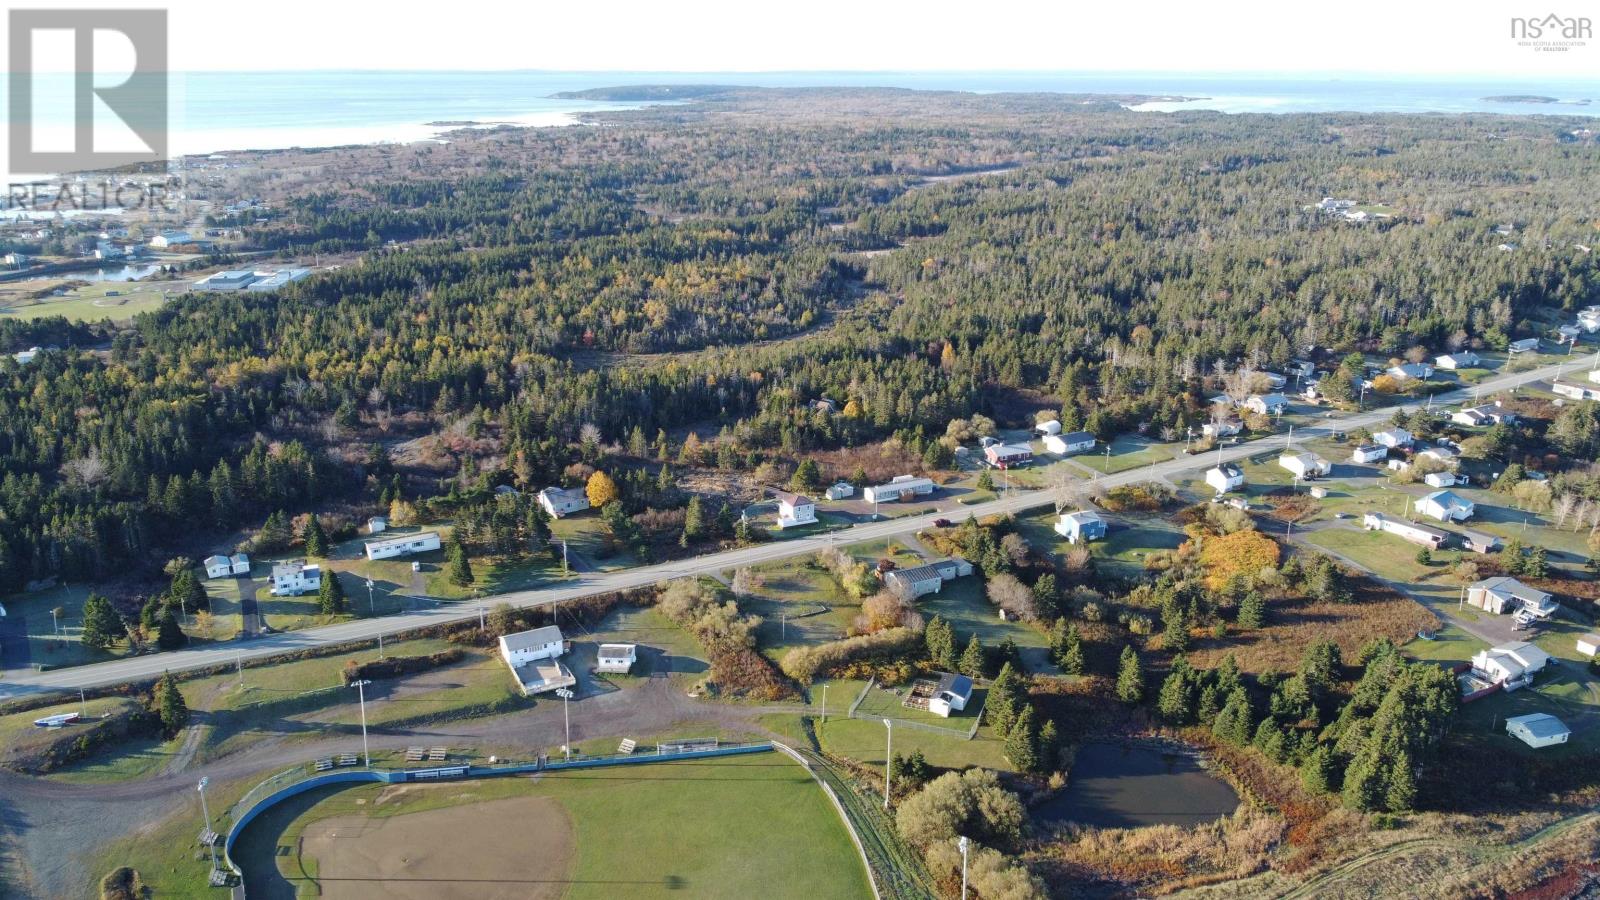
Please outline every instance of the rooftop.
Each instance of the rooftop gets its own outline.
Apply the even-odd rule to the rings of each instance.
[[[501,641],[507,650],[513,651],[536,648],[552,643],[558,643],[563,640],[563,636],[558,626],[549,625],[527,631],[502,636]]]

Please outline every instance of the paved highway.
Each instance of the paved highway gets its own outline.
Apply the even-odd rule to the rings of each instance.
[[[456,602],[420,612],[343,623],[268,636],[251,641],[140,656],[83,666],[22,674],[12,673],[0,682],[0,698],[38,691],[66,691],[153,678],[165,671],[184,671],[336,644],[366,640],[416,628],[477,618],[481,607],[507,603],[516,607],[544,606],[591,595],[647,586],[675,578],[712,574],[724,570],[812,554],[830,545],[855,543],[928,528],[940,516],[1015,513],[1052,502],[1046,492],[1018,490],[959,511],[922,515],[862,524],[828,534],[767,543],[677,561],[604,573],[587,574],[558,586],[487,596],[480,603]],[[1180,475],[1217,464],[1218,460],[1234,461],[1287,445],[1286,435],[1276,435],[1207,452],[1097,478],[1101,488]],[[1294,439],[1311,438],[1387,422],[1395,408],[1337,415],[1294,429]],[[1486,395],[1589,366],[1587,355],[1560,364],[1491,378],[1477,386],[1477,393]],[[1435,395],[1434,405],[1449,405],[1473,399],[1471,388]]]

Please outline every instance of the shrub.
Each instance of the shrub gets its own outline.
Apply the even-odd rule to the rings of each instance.
[[[802,645],[791,649],[782,659],[782,669],[790,678],[807,685],[819,675],[835,674],[840,667],[862,661],[889,662],[917,651],[922,637],[916,629],[902,627],[894,627],[870,634],[861,635],[818,645]]]

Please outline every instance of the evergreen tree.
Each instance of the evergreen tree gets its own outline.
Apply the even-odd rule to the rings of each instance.
[[[449,581],[453,584],[463,587],[472,585],[474,581],[474,575],[467,550],[459,538],[453,535],[448,551],[447,573]]]
[[[1081,640],[1074,640],[1068,646],[1066,651],[1062,656],[1060,664],[1062,671],[1070,675],[1083,675],[1086,670],[1086,661],[1083,646]]]
[[[1221,701],[1220,695],[1215,685],[1207,684],[1200,689],[1195,716],[1198,723],[1205,725],[1212,724],[1220,711]]]
[[[83,644],[103,651],[126,634],[122,621],[108,599],[103,596],[91,593],[86,600],[83,609],[83,625],[80,639]]]
[[[163,650],[174,650],[184,645],[186,637],[181,628],[174,611],[171,607],[166,607],[164,612],[160,615],[157,627],[157,646]]]
[[[985,703],[985,712],[991,725],[999,735],[1005,735],[1016,720],[1019,710],[1027,702],[1020,695],[1015,674],[1009,662],[1002,665],[998,675],[992,684]]]
[[[329,544],[328,538],[317,516],[313,513],[309,518],[301,534],[305,544],[305,551],[308,556],[318,558],[327,557]]]
[[[697,541],[704,535],[705,529],[704,513],[700,497],[695,494],[690,500],[686,508],[683,531],[680,541],[681,546],[686,547]]]
[[[1247,746],[1252,736],[1253,714],[1248,696],[1243,687],[1234,689],[1213,722],[1213,734],[1220,739],[1239,746]]]
[[[982,491],[993,491],[995,486],[992,474],[987,468],[980,472],[975,484],[976,489]]]
[[[210,608],[210,599],[204,587],[191,568],[182,568],[174,574],[168,593],[171,602],[179,606],[181,610],[196,611]]]
[[[329,616],[344,614],[347,605],[345,592],[336,572],[330,571],[324,571],[322,577],[318,595],[320,612],[324,615]]]
[[[1125,645],[1120,657],[1116,688],[1116,694],[1119,700],[1131,704],[1136,704],[1142,700],[1144,691],[1142,667],[1137,653],[1131,645]]]
[[[1336,760],[1332,749],[1326,745],[1317,745],[1306,758],[1301,768],[1301,778],[1303,786],[1310,792],[1318,794],[1329,793],[1334,789],[1336,770]]]
[[[1005,739],[1005,756],[1020,772],[1037,772],[1039,768],[1038,736],[1034,710],[1031,705],[1024,703]]]
[[[1414,805],[1416,798],[1416,787],[1412,759],[1409,753],[1401,752],[1390,762],[1390,773],[1384,806],[1389,812],[1402,812],[1410,810]]]
[[[962,653],[959,660],[959,669],[961,673],[973,678],[981,678],[987,670],[987,655],[977,634],[973,634]]]
[[[1163,632],[1163,648],[1174,654],[1180,654],[1187,650],[1190,641],[1188,615],[1183,603],[1175,597],[1169,597],[1162,606]]]
[[[1058,768],[1061,750],[1060,737],[1054,720],[1046,720],[1040,729],[1037,747],[1041,771],[1054,771]]]
[[[152,704],[167,737],[174,736],[189,723],[190,713],[182,694],[171,674],[167,671],[158,682],[153,693]]]
[[[1168,723],[1175,726],[1188,724],[1192,720],[1194,692],[1186,664],[1181,667],[1175,662],[1173,669],[1164,680],[1157,699],[1157,713]]]
[[[1260,592],[1252,590],[1245,594],[1238,607],[1237,624],[1241,629],[1254,630],[1261,628],[1265,624],[1266,612],[1266,602],[1264,597]]]
[[[795,493],[802,493],[813,492],[819,489],[821,485],[821,473],[820,468],[814,459],[806,458],[797,467],[791,479],[790,486]]]
[[[945,671],[954,671],[957,665],[954,634],[949,624],[939,616],[935,616],[925,627],[924,638],[931,661],[936,668]]]
[[[1047,572],[1039,577],[1033,588],[1034,597],[1040,619],[1060,621],[1059,598],[1059,590],[1055,575]]]
[[[254,546],[258,551],[271,553],[281,551],[288,548],[291,538],[290,526],[284,513],[280,510],[271,513],[255,537]]]

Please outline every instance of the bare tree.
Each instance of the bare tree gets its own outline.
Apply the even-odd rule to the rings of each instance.
[[[734,594],[741,598],[752,596],[762,588],[764,581],[760,575],[747,567],[741,567],[735,571],[731,584],[731,588]]]
[[[92,447],[86,456],[66,462],[61,467],[63,474],[72,482],[81,487],[93,487],[104,481],[108,473],[108,466],[102,458],[99,449]]]

